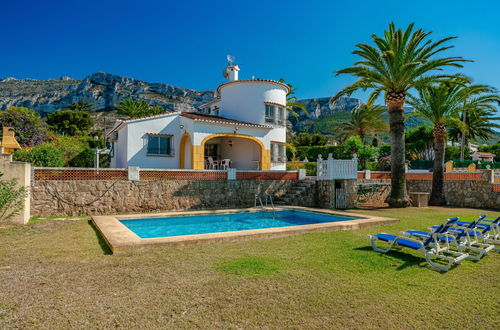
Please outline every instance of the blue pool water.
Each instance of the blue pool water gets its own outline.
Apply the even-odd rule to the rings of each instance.
[[[148,218],[120,220],[125,226],[141,238],[151,238],[201,234],[223,232],[270,228],[294,226],[320,223],[344,221],[348,220],[359,219],[358,217],[351,217],[293,210],[276,211],[273,219],[273,212],[253,212],[226,214],[208,215],[167,217],[161,218]]]

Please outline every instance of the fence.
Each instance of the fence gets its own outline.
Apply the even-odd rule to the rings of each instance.
[[[32,170],[32,181],[65,181],[98,180],[129,180],[133,181],[140,180],[298,180],[305,176],[304,172],[302,176],[298,173],[305,170],[287,171],[239,171],[235,169],[221,170],[191,170],[169,169],[141,169],[137,167],[106,169],[108,168],[54,168],[34,167]]]
[[[353,159],[345,160],[337,160],[333,159],[331,152],[327,159],[323,161],[321,153],[318,157],[317,162],[317,179],[320,180],[350,179],[357,179],[358,175],[357,173],[358,161],[356,154],[355,153]]]

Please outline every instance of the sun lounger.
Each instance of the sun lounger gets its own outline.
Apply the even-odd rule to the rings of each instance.
[[[487,215],[482,215],[472,222],[459,222],[463,224],[467,223],[467,226],[457,226],[458,220],[453,227],[449,228],[448,232],[440,237],[440,242],[450,245],[456,248],[458,252],[462,252],[467,251],[469,255],[467,258],[473,260],[479,260],[495,247],[491,244],[481,243],[477,240],[478,235],[477,226]],[[416,238],[420,240],[425,240],[435,231],[441,228],[441,226],[434,226],[430,228],[431,232],[412,230],[402,232],[405,237]]]
[[[409,248],[418,251],[424,255],[429,265],[433,268],[443,272],[448,271],[453,265],[458,264],[466,258],[467,258],[469,254],[451,250],[447,241],[441,247],[441,237],[446,237],[446,234],[451,227],[458,221],[458,217],[449,219],[433,232],[424,240],[417,239],[410,237],[399,236],[382,233],[374,235],[369,235],[370,240],[373,250],[383,253],[387,253],[392,247],[399,248]],[[388,242],[388,248],[383,248],[379,247],[374,243],[378,241]],[[434,258],[447,263],[445,264],[439,264],[431,259]]]

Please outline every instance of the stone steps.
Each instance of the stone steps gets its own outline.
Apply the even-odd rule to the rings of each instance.
[[[274,205],[294,205],[296,201],[300,198],[301,195],[314,185],[317,182],[313,179],[305,179],[298,182],[289,189],[285,195],[278,198],[274,201]]]

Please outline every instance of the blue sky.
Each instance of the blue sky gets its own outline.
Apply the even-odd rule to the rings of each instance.
[[[272,1],[131,1],[123,0],[49,1],[3,1],[0,7],[0,77],[34,78],[41,79],[63,76],[82,78],[94,72],[102,71],[136,78],[151,82],[161,82],[198,90],[212,89],[223,80],[221,72],[226,63],[226,54],[235,55],[240,66],[242,79],[252,77],[278,79],[282,77],[296,86],[299,98],[330,96],[354,79],[348,76],[336,77],[331,72],[352,64],[355,58],[351,53],[356,43],[369,42],[371,33],[381,34],[392,19],[401,27],[415,21],[417,26],[433,32],[434,39],[454,35],[460,38],[452,42],[455,46],[447,55],[459,55],[476,61],[467,65],[462,71],[480,83],[485,83],[500,88],[500,18],[500,1],[449,1]]]

